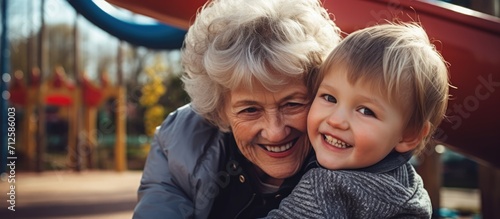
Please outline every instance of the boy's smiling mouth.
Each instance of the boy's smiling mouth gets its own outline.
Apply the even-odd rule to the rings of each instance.
[[[329,144],[335,147],[340,148],[349,148],[353,146],[336,138],[332,136],[323,134],[324,140]]]

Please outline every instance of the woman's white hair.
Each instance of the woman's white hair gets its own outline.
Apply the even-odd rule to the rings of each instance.
[[[237,87],[244,86],[251,89],[252,83],[257,81],[270,91],[285,89],[286,85],[292,80],[300,79],[305,81],[309,73],[316,73],[321,63],[328,54],[340,41],[340,30],[335,24],[326,10],[318,0],[213,0],[204,5],[198,13],[195,22],[188,30],[182,50],[182,63],[186,74],[183,77],[184,87],[191,99],[191,106],[200,114],[226,132],[230,129],[224,118],[224,107],[226,94]]]

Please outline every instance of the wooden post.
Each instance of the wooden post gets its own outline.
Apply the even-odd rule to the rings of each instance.
[[[84,113],[84,122],[83,120],[84,126],[85,135],[84,138],[86,139],[81,139],[85,142],[85,146],[87,150],[85,156],[86,154],[86,160],[88,169],[93,169],[96,163],[94,154],[96,149],[97,141],[96,123],[97,111],[96,107],[90,106],[89,106],[85,108]]]
[[[38,127],[36,122],[37,118],[35,114],[34,115],[35,106],[38,101],[36,98],[36,93],[39,92],[39,87],[34,88],[28,87],[28,94],[27,101],[23,123],[23,140],[26,147],[26,153],[27,157],[26,161],[28,170],[32,171],[36,170],[36,163],[35,159],[36,153],[36,141],[37,127]]]
[[[125,87],[123,81],[123,68],[122,70],[123,52],[121,47],[122,43],[121,40],[118,46],[117,63],[117,79],[116,96],[116,130],[115,153],[115,167],[116,171],[125,171],[127,168],[126,145],[126,92]]]
[[[480,192],[481,200],[481,206],[482,218],[487,219],[492,218],[500,218],[500,170],[494,168],[480,164],[478,165],[479,175],[479,180],[478,180]]]
[[[79,121],[78,111],[80,106],[79,102],[79,98],[80,94],[79,89],[77,89],[68,92],[72,92],[70,96],[72,100],[71,104],[68,108],[68,123],[69,127],[68,134],[68,143],[69,155],[72,168],[78,172],[82,170],[82,152],[78,140],[80,136],[78,134],[78,119]]]
[[[424,187],[427,191],[430,197],[434,214],[440,209],[440,190],[442,183],[442,164],[440,158],[440,154],[436,152],[436,145],[428,145],[427,149],[419,156],[420,163],[417,169],[417,171],[422,178],[424,183]]]
[[[35,152],[36,160],[36,172],[42,172],[44,171],[46,143],[46,108],[45,99],[47,91],[46,85],[42,84],[39,90],[41,94],[37,100],[38,112],[37,130],[36,153]]]
[[[81,129],[81,119],[82,115],[81,111],[82,105],[81,97],[84,93],[79,91],[81,91],[81,84],[79,80],[81,79],[79,67],[80,67],[79,58],[80,47],[79,44],[79,33],[78,24],[79,14],[80,13],[76,12],[73,28],[73,58],[74,62],[73,69],[73,75],[75,80],[75,84],[76,88],[72,96],[73,102],[71,108],[70,114],[72,118],[69,119],[72,121],[72,129],[74,138],[69,138],[73,145],[76,152],[76,164],[75,169],[80,172],[83,168],[83,152],[82,144],[79,133]]]
[[[115,153],[114,155],[115,159],[115,167],[116,171],[124,171],[127,169],[127,165],[126,160],[127,162],[126,151],[126,97],[125,88],[122,86],[118,86],[117,90],[116,101],[116,130]]]

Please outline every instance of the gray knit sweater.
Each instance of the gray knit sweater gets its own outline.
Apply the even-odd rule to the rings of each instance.
[[[392,154],[374,166],[360,170],[338,170],[334,171],[321,168],[313,168],[306,173],[290,195],[281,202],[279,208],[270,212],[267,218],[341,218],[357,218],[361,219],[376,218],[431,218],[432,208],[429,196],[425,189],[421,178],[406,158],[402,159],[400,155]]]

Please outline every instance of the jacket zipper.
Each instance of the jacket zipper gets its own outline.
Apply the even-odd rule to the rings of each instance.
[[[251,198],[249,202],[241,209],[235,217],[236,218],[234,219],[239,218],[240,214],[244,211],[250,206],[254,199],[256,195],[256,193],[253,193]]]

